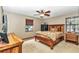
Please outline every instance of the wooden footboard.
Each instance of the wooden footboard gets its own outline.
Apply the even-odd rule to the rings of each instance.
[[[39,36],[35,36],[35,41],[39,40],[41,42],[49,46],[50,46],[50,47],[52,50],[54,46],[58,43],[63,40],[63,37],[62,37],[58,39],[55,40],[57,41],[52,41],[54,40],[46,38]]]

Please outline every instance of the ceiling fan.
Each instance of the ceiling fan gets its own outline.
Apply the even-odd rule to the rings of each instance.
[[[50,10],[46,11],[42,10],[38,11],[40,10],[35,11],[38,13],[37,15],[41,16],[39,17],[50,16],[50,12],[52,12]]]

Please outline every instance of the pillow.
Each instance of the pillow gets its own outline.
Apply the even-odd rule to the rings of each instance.
[[[53,32],[57,32],[59,30],[56,28],[51,28],[50,31]]]
[[[58,32],[58,28],[55,28],[55,32]]]
[[[52,32],[55,32],[55,28],[50,28],[51,33]]]

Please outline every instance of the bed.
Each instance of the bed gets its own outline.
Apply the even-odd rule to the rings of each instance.
[[[48,25],[48,31],[37,31],[35,37],[35,41],[37,41],[37,40],[47,45],[48,45],[52,50],[54,46],[58,43],[64,39],[64,24],[55,24],[53,25]]]

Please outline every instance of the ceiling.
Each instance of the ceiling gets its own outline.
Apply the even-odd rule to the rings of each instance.
[[[44,18],[49,18],[53,17],[66,15],[69,14],[78,13],[79,8],[78,10],[79,7],[77,6],[40,6],[36,7],[38,6],[34,7],[29,6],[31,7],[25,7],[21,6],[23,7],[19,6],[21,7],[8,6],[5,6],[3,7],[5,11],[15,13],[24,15],[32,17],[40,18],[40,16],[38,15],[34,15],[37,14],[36,10],[46,10],[44,11],[50,10],[51,12],[49,17],[45,16]]]

